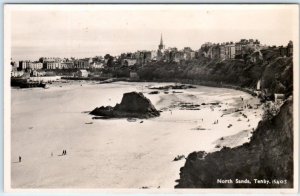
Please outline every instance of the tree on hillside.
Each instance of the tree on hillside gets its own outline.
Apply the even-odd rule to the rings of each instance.
[[[105,60],[107,60],[107,66],[112,66],[113,58],[114,57],[109,54],[106,54],[104,57]]]

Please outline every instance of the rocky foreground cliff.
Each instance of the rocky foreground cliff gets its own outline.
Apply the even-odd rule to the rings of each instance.
[[[270,119],[261,121],[252,136],[250,142],[238,147],[230,149],[225,147],[220,151],[207,154],[203,151],[199,152],[194,152],[189,155],[184,166],[180,170],[180,178],[175,188],[293,188],[293,101],[290,97],[283,105],[277,115]],[[237,183],[236,179],[244,183]]]

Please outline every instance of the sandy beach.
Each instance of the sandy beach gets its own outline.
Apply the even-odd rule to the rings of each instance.
[[[173,161],[176,156],[181,155],[185,156],[194,151],[204,151],[211,152],[219,150],[224,146],[233,147],[240,145],[248,141],[261,118],[263,111],[258,99],[244,92],[231,89],[196,86],[196,88],[175,90],[159,90],[159,94],[148,94],[153,91],[150,87],[168,85],[173,83],[136,83],[120,82],[105,84],[98,84],[98,82],[80,81],[52,84],[49,89],[12,89],[11,159],[11,180],[12,188],[173,188],[179,176],[179,169],[185,164],[185,159]],[[110,119],[104,120],[94,119],[87,112],[92,110],[96,107],[109,105],[113,106],[121,101],[124,92],[138,91],[143,93],[161,113],[161,117],[130,122],[126,119]],[[187,105],[200,105],[193,109],[184,106]],[[63,149],[67,150],[67,155],[61,156]],[[18,162],[18,156],[22,156],[22,163]]]

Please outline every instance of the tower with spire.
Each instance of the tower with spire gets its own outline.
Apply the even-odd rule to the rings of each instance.
[[[165,46],[163,44],[163,38],[161,33],[161,35],[160,44],[158,46],[159,50],[164,50],[165,48]]]

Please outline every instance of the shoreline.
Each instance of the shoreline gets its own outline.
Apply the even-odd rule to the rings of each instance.
[[[239,90],[247,93],[253,96],[256,96],[255,90],[250,89],[248,88],[244,88],[242,87],[229,84],[226,84],[209,81],[204,81],[185,79],[176,79],[174,80],[147,80],[133,81],[136,82],[170,82],[186,84],[195,85],[205,86],[209,87],[226,88],[237,90]]]
[[[169,82],[187,84],[194,85],[198,85],[210,87],[225,88],[226,88],[243,91],[253,96],[257,96],[257,94],[254,89],[242,87],[231,84],[221,83],[210,81],[205,81],[186,79],[174,79],[170,80],[164,79],[158,79],[150,80],[140,79],[124,78],[126,77],[118,78],[112,78],[114,77],[108,78],[102,78],[104,77],[96,78],[75,78],[67,77],[63,77],[60,79],[71,80],[76,80],[95,81],[103,81],[106,83],[110,83],[122,81],[127,82],[155,82],[160,83]]]

